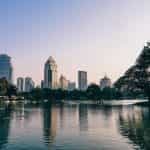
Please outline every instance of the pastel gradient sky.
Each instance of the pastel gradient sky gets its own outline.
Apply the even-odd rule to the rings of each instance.
[[[12,57],[14,69],[14,77],[23,76],[31,76],[38,84],[43,77],[44,63],[50,55],[54,57],[57,62],[59,74],[62,73],[70,80],[77,80],[77,70],[84,70],[88,72],[88,78],[89,82],[99,82],[99,79],[103,77],[106,73],[114,81],[132,64],[134,63],[136,58],[139,54],[144,44],[144,42],[150,39],[150,0],[0,0],[0,53],[6,53]]]

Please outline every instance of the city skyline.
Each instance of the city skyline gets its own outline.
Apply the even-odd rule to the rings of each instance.
[[[1,20],[0,27],[0,45],[1,53],[6,53],[12,57],[13,59],[15,82],[17,77],[22,76],[30,76],[34,79],[36,83],[40,84],[40,80],[43,79],[43,63],[51,54],[57,61],[59,72],[64,74],[69,80],[77,82],[77,70],[87,70],[89,82],[94,82],[99,83],[99,79],[103,77],[105,73],[114,81],[120,77],[128,67],[134,63],[136,58],[141,51],[145,41],[149,39],[150,32],[149,27],[150,23],[149,18],[149,6],[150,2],[147,0],[142,1],[128,0],[124,1],[116,0],[115,3],[111,0],[101,1],[103,0],[69,0],[71,1],[63,0],[40,0],[16,0],[12,1],[1,1],[0,10],[0,16]]]
[[[58,72],[57,67],[58,69],[57,63],[53,57],[52,56],[48,56],[50,57],[46,60],[43,70],[44,77],[45,78],[41,79],[41,84],[39,85],[37,84],[36,86],[40,86],[42,88],[46,88],[57,89],[59,88],[67,90],[72,90],[76,88],[76,82],[68,80],[65,76],[61,73],[60,77],[58,77]],[[32,77],[27,76],[29,77],[15,77],[17,78],[15,82],[13,81],[12,80],[13,84],[16,84],[16,88],[17,86],[19,92],[28,91],[29,91],[35,87],[35,82],[32,79]],[[8,77],[9,78],[12,78],[12,73],[11,76],[8,76],[9,71],[8,68],[10,64],[12,68],[11,59],[11,57],[6,54],[0,54],[1,59],[2,58],[0,62],[2,68],[0,74],[1,78],[5,78],[9,81]],[[88,83],[88,73],[85,71],[78,70],[78,84],[77,89],[82,90],[84,90],[83,91],[87,89],[88,85],[93,84],[93,82]],[[109,79],[105,74],[104,78],[101,79],[100,82],[102,81],[103,82],[104,80],[104,83],[102,83],[101,82],[99,86],[102,88],[102,86],[105,87],[110,87],[111,85],[111,79]],[[10,71],[12,71],[11,69]],[[102,84],[104,85],[100,85]]]

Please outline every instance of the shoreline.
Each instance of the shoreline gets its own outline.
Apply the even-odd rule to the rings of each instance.
[[[9,100],[2,100],[1,98],[0,103],[10,104],[8,103],[13,104],[17,104],[21,103],[28,104],[45,104],[47,103],[56,104],[73,105],[90,105],[107,106],[126,106],[130,105],[143,106],[148,106],[148,100],[134,100],[136,99],[130,100],[105,100],[101,101],[87,100],[55,100],[57,101],[51,100],[53,101],[49,100],[45,99],[46,100],[20,100],[22,99],[18,100],[13,100],[7,99]]]

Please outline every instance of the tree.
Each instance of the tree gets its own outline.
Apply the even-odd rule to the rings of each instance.
[[[7,94],[6,92],[7,96],[11,97],[12,95],[16,95],[17,93],[17,88],[13,85],[10,84],[7,89]]]
[[[137,70],[135,74],[135,78],[137,83],[137,86],[143,90],[144,90],[144,92],[148,97],[150,103],[150,44],[148,41],[147,46],[145,46],[142,52],[137,60],[136,64],[137,68]]]
[[[32,98],[37,101],[41,100],[42,98],[42,92],[40,88],[37,87],[33,89],[30,93],[31,96],[32,94]]]
[[[123,91],[126,91],[134,93],[145,94],[148,98],[150,103],[150,43],[147,43],[146,47],[145,45],[141,53],[137,59],[135,65],[134,65],[128,69],[122,77],[115,83],[115,87]]]
[[[16,93],[17,90],[15,86],[9,83],[6,79],[7,78],[1,78],[0,81],[0,94],[2,95],[6,95],[10,97],[13,95],[16,95],[17,91]]]
[[[111,88],[109,87],[107,87],[103,89],[102,92],[102,99],[107,100],[109,100],[113,98],[113,92]]]
[[[99,86],[95,84],[92,84],[88,86],[87,93],[87,97],[92,100],[99,100],[101,95],[100,88]]]
[[[1,78],[0,81],[0,95],[6,95],[7,91],[9,85],[7,80],[5,78]]]

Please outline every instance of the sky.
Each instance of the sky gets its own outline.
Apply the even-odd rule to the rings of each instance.
[[[84,70],[88,72],[88,83],[94,82],[99,83],[99,80],[106,74],[114,81],[118,79],[135,61],[142,49],[146,41],[150,40],[150,0],[0,0],[0,53],[5,53],[12,57],[12,59],[14,70],[14,80],[20,76],[22,77],[31,76],[38,85],[43,78],[44,63],[45,63],[49,56],[53,56],[57,63],[59,76],[62,74],[66,76],[68,80],[77,81],[77,70]]]

